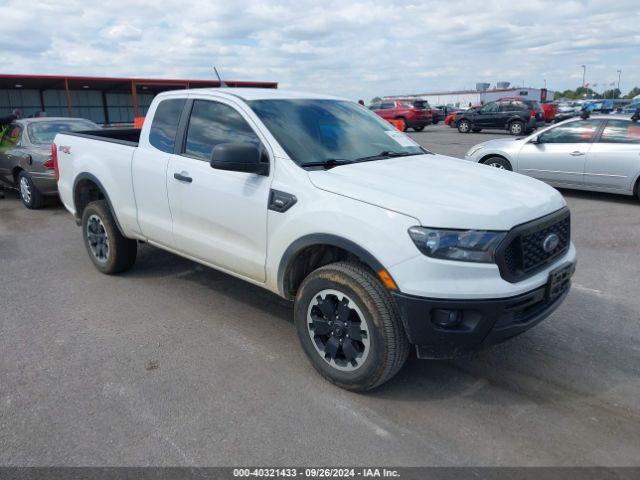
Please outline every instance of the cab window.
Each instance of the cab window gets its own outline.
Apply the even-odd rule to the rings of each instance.
[[[600,143],[613,143],[636,144],[640,144],[640,123],[623,120],[608,120],[600,139]]]
[[[149,133],[149,141],[151,145],[160,150],[167,153],[174,153],[176,135],[181,114],[187,99],[168,99],[160,102],[156,110]]]
[[[250,144],[260,147],[260,139],[243,117],[234,109],[228,105],[212,101],[195,100],[192,109],[187,131],[184,155],[205,161],[209,161],[215,146],[225,143],[236,143]]]
[[[547,131],[542,133],[538,138],[539,143],[588,143],[592,141],[595,134],[601,124],[601,120],[582,120],[560,125]]]

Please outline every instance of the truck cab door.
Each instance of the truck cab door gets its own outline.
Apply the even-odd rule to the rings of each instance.
[[[142,234],[151,242],[175,249],[175,243],[173,235],[173,224],[167,190],[167,171],[170,158],[175,149],[178,126],[187,100],[185,98],[175,99],[168,98],[159,102],[154,112],[149,113],[148,119],[151,123],[148,138],[148,145],[141,145],[135,150],[132,162],[132,180],[136,203],[138,224]]]
[[[597,119],[582,120],[561,124],[546,131],[537,136],[537,142],[531,141],[524,144],[519,154],[516,171],[543,180],[570,186],[578,186],[583,185],[586,159],[602,121]]]
[[[200,99],[193,99],[188,122],[185,126],[182,148],[170,158],[167,179],[169,201],[173,218],[173,230],[177,249],[184,254],[219,268],[259,282],[265,282],[267,216],[271,177],[248,173],[213,169],[209,163],[215,145],[226,143],[246,143],[264,147],[265,142],[233,104],[222,99],[215,101]]]

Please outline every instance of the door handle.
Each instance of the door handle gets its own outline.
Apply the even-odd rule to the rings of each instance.
[[[575,156],[581,156],[586,154],[583,152],[578,151],[574,151],[570,153],[570,155]]]
[[[188,173],[183,171],[183,172],[178,173],[174,173],[174,178],[179,181],[187,183],[192,183],[192,179],[188,174]]]

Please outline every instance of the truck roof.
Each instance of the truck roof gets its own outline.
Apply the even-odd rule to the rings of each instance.
[[[255,88],[203,88],[202,89],[174,90],[162,93],[157,96],[178,96],[190,93],[207,94],[218,97],[225,96],[240,98],[246,101],[254,100],[277,99],[316,99],[339,100],[346,100],[343,98],[334,96],[312,93],[277,89]]]

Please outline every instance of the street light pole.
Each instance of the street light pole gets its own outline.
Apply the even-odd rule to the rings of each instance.
[[[622,70],[620,69],[617,70],[618,76],[618,81],[617,88],[621,96],[620,85],[620,81]]]
[[[586,69],[586,65],[581,65],[581,66],[583,69],[583,77],[582,84],[583,90],[585,87]]]

